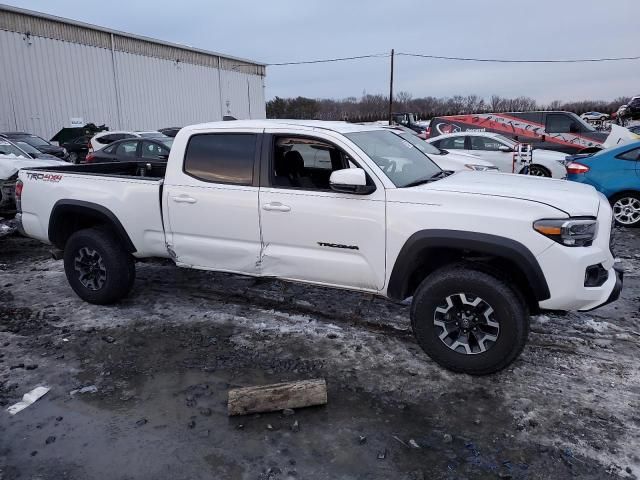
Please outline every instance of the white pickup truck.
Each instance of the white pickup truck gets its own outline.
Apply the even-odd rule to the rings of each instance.
[[[178,266],[276,278],[371,293],[400,301],[412,297],[411,322],[418,343],[436,362],[455,371],[484,375],[507,367],[521,352],[528,336],[530,312],[544,310],[590,310],[617,299],[622,287],[622,274],[616,270],[609,246],[612,214],[608,201],[589,186],[558,180],[488,172],[444,173],[411,143],[380,127],[333,122],[260,120],[221,122],[184,127],[177,135],[167,163],[111,163],[21,170],[16,190],[25,234],[63,249],[65,273],[72,288],[85,301],[108,305],[126,296],[134,284],[136,258],[170,257]],[[314,162],[315,150],[327,151],[331,162]]]

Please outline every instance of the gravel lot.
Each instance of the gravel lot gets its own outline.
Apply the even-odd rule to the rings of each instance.
[[[408,307],[360,294],[222,274],[179,269],[164,263],[138,263],[136,286],[130,298],[115,307],[100,307],[81,302],[67,284],[61,261],[51,260],[47,246],[12,234],[0,239],[0,480],[19,479],[438,479],[442,478],[593,479],[640,476],[640,241],[640,231],[620,230],[615,248],[626,270],[623,297],[616,303],[590,313],[534,316],[529,343],[520,359],[500,374],[480,378],[450,373],[434,364],[415,343],[409,329]],[[328,379],[329,405],[296,411],[292,417],[277,413],[227,418],[226,399],[228,388],[319,377]],[[13,417],[4,410],[38,384],[51,387],[49,394]]]

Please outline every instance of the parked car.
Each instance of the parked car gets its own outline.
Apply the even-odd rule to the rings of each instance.
[[[14,141],[12,142],[8,139],[4,139],[10,142],[24,152],[28,154],[30,158],[50,159],[61,160],[54,155],[48,154],[49,153],[44,153],[40,151],[31,145],[23,141]]]
[[[444,134],[463,132],[489,132],[501,134],[522,143],[529,143],[535,148],[558,151],[571,154],[576,153],[589,153],[602,149],[602,143],[607,139],[607,133],[597,131],[594,127],[583,120],[574,113],[559,111],[534,111],[526,112],[490,113],[474,114],[439,117],[432,119],[428,132],[428,139]]]
[[[140,136],[129,131],[102,131],[93,136],[90,140],[88,146],[88,153],[97,151],[114,142],[119,140],[131,138],[137,138]]]
[[[182,127],[167,127],[169,128],[158,129],[160,130],[158,131],[167,136],[172,137],[172,138],[176,136],[178,132]]]
[[[0,138],[0,214],[4,217],[10,217],[15,215],[16,210],[14,190],[20,168],[28,168],[64,165],[68,163],[51,155],[50,159],[34,158],[7,139]]]
[[[476,132],[469,131],[442,135],[426,140],[431,144],[448,151],[460,151],[472,154],[496,166],[500,171],[509,173],[523,173],[522,170],[513,172],[513,154],[517,146],[517,142],[500,134],[488,132]],[[532,155],[533,159],[528,174],[536,176],[559,178],[563,178],[567,175],[564,163],[566,155],[559,152],[541,149],[533,149]]]
[[[75,164],[83,163],[85,158],[88,153],[89,149],[89,142],[91,137],[81,136],[67,141],[62,144],[63,147],[66,148],[69,154],[68,161]]]
[[[536,177],[470,171],[447,175],[411,143],[384,128],[339,122],[255,120],[186,126],[179,132],[167,163],[131,162],[80,165],[20,171],[17,189],[22,231],[63,251],[65,273],[71,288],[86,302],[110,305],[128,295],[134,284],[136,259],[159,257],[173,260],[179,266],[337,287],[402,300],[412,298],[411,322],[418,344],[438,363],[451,370],[479,375],[506,368],[518,357],[527,340],[531,310],[591,310],[618,298],[623,284],[609,247],[612,213],[609,203],[590,186]],[[332,165],[307,167],[298,144],[327,148]]]
[[[604,194],[609,200],[612,206],[614,218],[617,223],[629,227],[640,227],[640,140],[604,150],[592,155],[575,158],[567,166],[569,180],[591,185]]]
[[[88,154],[85,159],[85,163],[122,162],[135,160],[166,161],[169,155],[173,139],[166,136],[164,139],[148,138],[130,138],[114,142],[107,146],[99,150]]]
[[[412,131],[406,132],[396,126],[389,126],[384,128],[389,129],[401,137],[415,146],[434,162],[443,170],[448,171],[462,171],[466,170],[487,171],[499,171],[496,166],[482,159],[475,155],[462,152],[450,152],[439,148],[421,139]]]
[[[636,119],[640,118],[640,96],[634,96],[627,105],[626,111],[626,115],[632,119]]]
[[[393,113],[391,117],[396,124],[404,126],[414,131],[418,134],[425,132],[425,127],[419,123],[417,119],[417,115],[413,113],[402,112],[400,113]]]
[[[603,121],[608,119],[609,115],[604,113],[592,111],[590,112],[586,112],[579,116],[584,120],[587,121]]]
[[[50,154],[62,159],[67,159],[68,154],[65,148],[51,144],[51,143],[36,135],[24,132],[0,132],[0,137],[5,137],[12,141],[21,141],[27,143],[43,153]]]

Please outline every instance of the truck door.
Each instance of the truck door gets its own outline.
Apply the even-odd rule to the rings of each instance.
[[[354,287],[374,291],[383,289],[385,277],[385,192],[381,183],[372,194],[362,195],[335,192],[330,189],[329,180],[332,171],[357,166],[357,158],[345,142],[327,133],[302,131],[299,135],[292,135],[290,130],[280,132],[275,129],[265,136],[263,165],[261,173],[260,210],[263,247],[260,263],[264,275],[336,286]],[[320,158],[330,158],[329,162],[314,162],[314,150],[322,151]],[[367,172],[371,183],[379,182],[371,172]]]
[[[200,268],[256,275],[256,264],[260,250],[260,234],[258,212],[258,162],[261,138],[260,130],[250,130],[230,133],[224,130],[197,133],[189,137],[177,137],[172,148],[185,152],[184,163],[178,159],[169,162],[163,195],[168,246],[177,264]]]

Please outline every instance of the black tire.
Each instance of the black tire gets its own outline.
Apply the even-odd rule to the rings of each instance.
[[[127,296],[133,286],[135,278],[135,264],[132,256],[126,251],[117,237],[107,228],[97,227],[78,231],[71,235],[64,248],[64,264],[66,276],[71,287],[78,296],[89,303],[104,305],[114,303]],[[91,267],[85,266],[91,262]]]
[[[73,164],[77,164],[80,163],[78,154],[75,152],[70,152],[68,157],[67,160],[69,162]]]
[[[615,223],[623,227],[636,228],[640,227],[640,217],[638,217],[638,208],[640,205],[640,192],[623,192],[610,198],[610,203],[612,207]],[[626,207],[634,209],[633,211],[626,215],[621,210]],[[619,208],[618,206],[618,202],[620,202]]]
[[[529,166],[529,170],[528,174],[534,176],[546,177],[551,178],[551,172],[545,167],[540,165],[534,164]]]
[[[421,283],[415,292],[411,308],[411,321],[414,334],[421,348],[435,361],[442,366],[452,371],[476,375],[484,375],[497,372],[508,366],[519,356],[527,341],[529,329],[529,311],[521,293],[513,289],[504,281],[490,274],[474,269],[470,266],[456,265],[440,269],[431,274]],[[449,346],[438,335],[445,331],[434,323],[438,315],[445,315],[435,310],[448,305],[447,299],[464,293],[466,299],[481,300],[477,308],[482,309],[486,305],[492,307],[491,320],[499,324],[495,342],[491,343],[486,350],[475,353],[460,353]],[[467,345],[472,345],[471,337],[484,332],[469,332]],[[480,350],[480,342],[475,342],[475,348]],[[487,347],[484,337],[481,342],[483,347]],[[490,309],[485,309],[483,314],[487,315]],[[455,309],[452,314],[446,314],[455,317]]]

